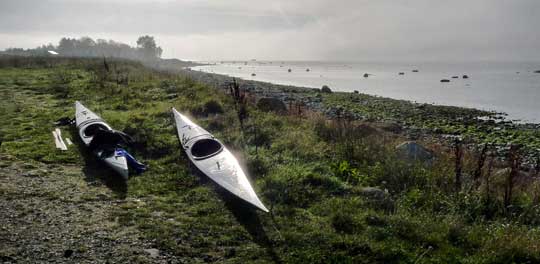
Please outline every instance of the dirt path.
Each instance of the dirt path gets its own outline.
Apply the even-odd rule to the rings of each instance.
[[[79,166],[62,166],[37,163],[25,163],[0,153],[0,263],[39,263],[43,262],[66,263],[177,263],[182,261],[154,248],[151,241],[143,241],[136,229],[121,226],[111,215],[116,208],[127,201],[118,198],[113,191],[99,181],[89,182]]]

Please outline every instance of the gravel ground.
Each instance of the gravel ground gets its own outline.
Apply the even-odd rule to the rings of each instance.
[[[0,263],[174,263],[189,262],[155,249],[151,241],[144,241],[136,229],[122,226],[111,215],[117,207],[129,200],[118,198],[117,194],[100,181],[89,181],[80,166],[62,166],[37,163],[25,163],[0,153]]]

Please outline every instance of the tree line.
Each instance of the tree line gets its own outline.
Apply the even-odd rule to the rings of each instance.
[[[52,44],[42,45],[33,49],[13,48],[6,49],[3,53],[8,55],[35,56],[51,55],[49,51],[57,52],[59,56],[74,57],[113,57],[144,61],[153,61],[159,59],[162,54],[162,48],[157,45],[153,36],[144,35],[138,38],[136,48],[127,44],[111,40],[99,39],[95,40],[89,37],[73,38],[62,38],[57,46]]]

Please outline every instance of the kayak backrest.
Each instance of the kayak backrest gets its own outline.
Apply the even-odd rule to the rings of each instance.
[[[190,150],[192,155],[194,159],[199,160],[205,159],[215,155],[222,151],[223,147],[223,145],[218,141],[214,139],[210,138],[204,138],[206,139],[201,139],[197,141],[192,145]]]

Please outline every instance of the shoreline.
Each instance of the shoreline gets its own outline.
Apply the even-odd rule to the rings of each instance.
[[[214,73],[185,69],[181,69],[181,73],[195,80],[222,90],[227,88],[233,79],[237,80],[242,90],[254,96],[257,100],[261,98],[271,98],[278,99],[289,107],[294,104],[322,114],[329,119],[335,119],[339,116],[357,121],[382,123],[386,126],[397,127],[412,140],[428,137],[435,137],[452,143],[448,140],[458,138],[474,147],[481,144],[489,144],[494,146],[499,153],[503,153],[511,145],[522,145],[529,164],[535,164],[540,146],[540,123],[519,123],[506,119],[506,113],[455,106],[438,105],[425,103],[421,103],[353,92],[339,92],[323,93],[321,89],[288,85],[283,85],[245,79]]]
[[[281,84],[263,81],[248,80],[238,77],[231,76],[223,74],[206,72],[198,70],[193,70],[188,67],[187,69],[181,69],[182,73],[186,74],[194,79],[203,83],[220,87],[227,85],[234,79],[238,81],[241,88],[260,97],[268,97],[280,99],[286,101],[307,99],[307,102],[314,103],[309,97],[313,92],[317,93],[321,93],[321,89],[312,87]],[[398,99],[382,96],[355,92],[337,91],[332,91],[332,94],[344,96],[349,95],[361,95],[376,100],[385,100],[405,103],[410,105],[423,106],[427,105],[440,108],[453,108],[468,111],[478,117],[492,118],[507,123],[512,123],[518,125],[540,125],[540,123],[528,122],[516,122],[516,120],[506,120],[507,113],[493,110],[484,110],[479,108],[459,106],[430,103],[424,103],[403,99]],[[311,106],[314,104],[309,104],[306,106]]]
[[[493,65],[472,61],[455,64],[444,62],[438,62],[434,64],[417,64],[403,65],[398,62],[392,63],[372,63],[361,61],[352,62],[345,64],[329,61],[315,63],[303,62],[282,64],[264,62],[250,63],[246,66],[228,63],[191,67],[191,69],[211,73],[217,73],[252,80],[276,84],[318,88],[327,85],[333,90],[347,93],[351,93],[356,90],[362,93],[400,100],[444,106],[453,106],[478,109],[490,112],[501,112],[506,113],[506,118],[516,123],[540,123],[540,117],[536,110],[536,95],[535,91],[538,75],[531,72],[537,68],[524,62],[498,62]],[[420,73],[411,73],[412,69],[420,68]],[[293,73],[287,73],[287,68],[292,69]],[[446,80],[450,83],[440,83]]]

